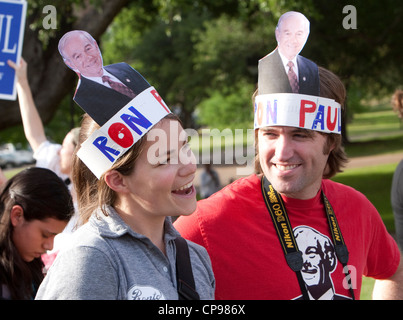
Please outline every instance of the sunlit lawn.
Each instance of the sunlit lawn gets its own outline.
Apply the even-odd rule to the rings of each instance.
[[[374,205],[380,214],[387,228],[390,232],[394,232],[394,228],[393,213],[390,201],[390,192],[393,174],[398,163],[392,163],[394,164],[379,165],[354,169],[349,169],[333,178],[336,181],[352,187],[363,193]]]
[[[403,131],[396,115],[391,111],[382,111],[378,112],[372,112],[355,115],[352,123],[347,126],[349,138],[352,143],[346,146],[346,151],[349,157],[365,156],[397,152],[403,152]],[[374,166],[347,170],[343,173],[337,175],[334,180],[353,187],[366,195],[378,210],[389,232],[394,233],[395,228],[393,214],[390,201],[390,190],[394,171],[398,163]],[[361,300],[370,300],[374,284],[374,279],[364,277],[362,285]]]
[[[369,200],[374,204],[381,216],[389,232],[393,233],[395,229],[394,226],[393,213],[390,201],[390,191],[393,174],[398,163],[384,165],[374,166],[356,169],[351,169],[347,170],[343,173],[337,175],[333,180],[351,186],[366,195]],[[373,279],[364,277],[361,294],[361,299],[366,300],[371,299],[371,296],[374,283]]]

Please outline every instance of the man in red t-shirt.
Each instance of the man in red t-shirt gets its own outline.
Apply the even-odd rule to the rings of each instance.
[[[400,254],[396,243],[388,233],[376,209],[365,196],[350,187],[327,180],[339,172],[347,160],[341,145],[340,122],[341,106],[345,99],[345,89],[339,78],[328,70],[319,67],[320,98],[292,93],[255,96],[255,118],[256,174],[238,180],[207,199],[200,201],[195,214],[177,219],[175,226],[182,236],[204,246],[208,250],[216,280],[216,299],[359,299],[363,275],[377,279],[374,291],[374,298],[403,299],[403,268],[400,263]],[[295,259],[288,260],[290,251],[296,248]],[[300,17],[291,13],[287,19]]]

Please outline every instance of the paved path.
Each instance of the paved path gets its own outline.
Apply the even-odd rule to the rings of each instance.
[[[368,166],[379,165],[393,163],[397,163],[403,160],[403,153],[390,153],[392,154],[387,154],[372,156],[361,157],[351,158],[347,165],[345,169],[365,167]],[[241,177],[246,176],[253,173],[253,167],[243,168],[239,166],[235,165],[218,165],[214,167],[217,171],[220,177],[220,180],[223,186]],[[196,175],[194,183],[197,189],[200,183],[200,173],[202,172],[202,168],[200,165],[197,170]]]
[[[401,153],[395,153],[379,155],[362,157],[351,158],[348,164],[346,169],[351,168],[358,168],[368,166],[387,164],[393,163],[397,163],[403,160],[403,153],[399,152]]]

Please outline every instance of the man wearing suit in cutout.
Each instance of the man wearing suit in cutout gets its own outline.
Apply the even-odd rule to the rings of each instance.
[[[59,41],[59,51],[63,58],[66,65],[78,74],[80,79],[75,94],[74,99],[79,106],[85,111],[101,126],[106,122],[137,95],[151,86],[139,73],[126,63],[120,63],[104,66],[100,50],[95,40],[89,33],[81,30],[75,30],[65,34]],[[112,89],[113,83],[117,83],[126,90],[125,94]]]
[[[272,52],[259,61],[259,90],[258,94],[285,93],[293,93],[287,74],[289,69],[288,62],[292,61],[294,66],[293,70],[296,74],[298,80],[299,88],[298,93],[319,96],[319,78],[317,65],[313,62],[299,55],[307,40],[309,33],[310,24],[308,19],[302,13],[291,11],[282,15],[279,20],[275,32],[278,47]]]

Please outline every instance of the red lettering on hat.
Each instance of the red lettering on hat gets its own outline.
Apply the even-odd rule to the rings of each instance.
[[[128,148],[133,145],[134,141],[133,136],[131,132],[127,126],[121,123],[117,122],[118,123],[114,123],[109,127],[108,132],[110,138],[123,148]]]
[[[300,115],[300,119],[299,126],[302,128],[306,127],[305,126],[305,113],[314,113],[316,109],[316,105],[313,101],[305,100],[301,100]]]
[[[331,119],[331,110],[332,110],[331,106],[328,106],[327,117],[327,126],[329,130],[329,131],[333,131],[335,128],[338,117],[338,109],[336,108],[334,108],[335,110],[334,118],[332,122]]]
[[[162,106],[167,112],[168,113],[170,113],[170,111],[168,107],[167,107],[162,99],[158,93],[155,89],[152,89],[150,92],[155,98]]]

